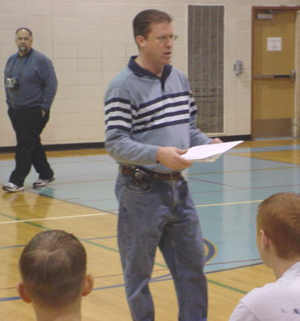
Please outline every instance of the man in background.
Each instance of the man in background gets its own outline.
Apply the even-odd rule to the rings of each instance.
[[[22,280],[18,287],[19,294],[24,301],[28,303],[32,303],[36,316],[36,321],[53,321],[57,320],[72,321],[81,321],[81,306],[82,296],[88,295],[91,291],[93,287],[93,280],[91,276],[86,274],[86,267],[87,261],[86,252],[83,246],[75,236],[62,230],[51,230],[38,233],[31,240],[24,248],[19,261],[19,267]]]
[[[239,303],[230,317],[230,321],[300,321],[300,194],[290,193],[278,193],[264,200],[259,207],[257,218],[257,246],[263,262],[273,270],[276,278],[275,282],[267,284],[261,288],[257,288],[248,293]]]
[[[33,183],[33,188],[38,188],[43,187],[54,180],[54,173],[49,164],[41,143],[40,134],[48,122],[50,109],[57,90],[57,81],[55,72],[51,61],[43,54],[32,48],[33,35],[30,29],[21,27],[16,30],[16,44],[18,48],[18,52],[9,57],[5,67],[4,76],[4,82],[9,116],[16,135],[17,144],[15,158],[15,168],[9,178],[9,182],[2,187],[6,192],[16,192],[24,190],[24,180],[29,173],[32,165],[33,165],[39,176],[37,181]]]

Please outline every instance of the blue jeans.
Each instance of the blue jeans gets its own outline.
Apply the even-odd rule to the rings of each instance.
[[[134,321],[154,321],[154,306],[148,284],[150,280],[154,262],[156,250],[159,245],[161,251],[173,277],[179,305],[179,321],[207,321],[207,281],[203,270],[205,259],[202,235],[198,217],[188,189],[187,182],[183,179],[175,181],[151,180],[147,185],[139,186],[132,177],[119,174],[116,185],[116,193],[119,203],[118,236],[119,247],[126,288],[127,301]]]

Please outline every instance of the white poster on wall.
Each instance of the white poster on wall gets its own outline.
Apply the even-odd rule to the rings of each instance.
[[[268,37],[267,40],[267,51],[282,51],[282,38],[280,37]]]

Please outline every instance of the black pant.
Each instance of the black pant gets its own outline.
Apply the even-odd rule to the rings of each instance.
[[[11,173],[9,181],[19,186],[23,186],[25,178],[29,173],[32,165],[33,165],[38,174],[40,179],[50,179],[54,174],[49,164],[44,150],[41,144],[40,135],[49,119],[49,111],[43,118],[41,108],[22,109],[20,110],[9,108],[8,113],[15,131],[17,142],[15,158],[15,170]]]

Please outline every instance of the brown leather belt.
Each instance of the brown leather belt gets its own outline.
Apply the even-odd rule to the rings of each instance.
[[[140,176],[145,175],[153,179],[166,180],[179,180],[183,178],[180,172],[165,173],[161,173],[150,171],[150,170],[134,166],[121,166],[121,173],[124,175],[131,176],[135,178],[139,179]]]

